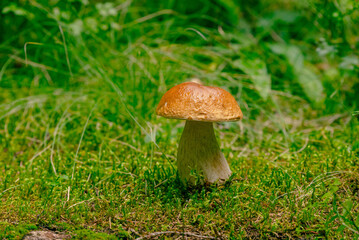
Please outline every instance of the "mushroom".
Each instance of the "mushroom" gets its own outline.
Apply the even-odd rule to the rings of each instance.
[[[179,143],[177,157],[177,164],[179,175],[182,181],[191,185],[195,185],[196,179],[191,173],[191,170],[202,173],[206,182],[211,183],[217,182],[222,183],[226,181],[231,175],[231,171],[227,162],[219,147],[214,133],[213,122],[234,121],[240,120],[243,116],[240,108],[233,96],[222,88],[205,86],[194,82],[186,82],[173,87],[166,92],[160,101],[156,110],[157,115],[168,118],[186,120],[186,124]]]

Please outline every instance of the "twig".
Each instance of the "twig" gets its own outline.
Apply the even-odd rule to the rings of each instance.
[[[93,198],[90,198],[90,199],[79,202],[74,204],[67,208],[69,209],[77,205],[81,204],[85,202],[88,202],[93,200]]]
[[[129,228],[130,231],[135,234],[139,236],[141,236],[137,231],[132,228]]]
[[[115,142],[128,147],[136,151],[137,152],[143,153],[143,151],[128,143],[120,140],[115,139],[111,139],[110,142],[111,144],[111,142]]]
[[[42,150],[34,155],[29,161],[29,165],[30,167],[32,163],[34,159],[35,159],[50,148],[52,146],[50,145],[49,145]]]
[[[147,239],[160,235],[171,234],[175,234],[188,236],[193,237],[207,239],[216,239],[216,237],[208,236],[199,235],[194,233],[189,232],[185,232],[169,231],[165,231],[163,232],[158,232],[150,233],[150,234],[134,239],[137,240]]]
[[[23,185],[25,184],[20,184],[9,188],[5,190],[0,193],[0,196],[6,192],[10,190],[18,187]]]
[[[168,179],[165,180],[156,185],[155,184],[155,188],[159,187],[159,186],[168,181]]]

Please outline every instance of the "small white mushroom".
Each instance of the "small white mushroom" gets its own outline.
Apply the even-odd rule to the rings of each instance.
[[[156,111],[158,115],[168,118],[182,119],[187,120],[178,148],[177,163],[179,175],[182,181],[191,185],[195,183],[196,178],[191,173],[192,169],[198,173],[202,174],[206,182],[212,183],[217,182],[222,183],[230,177],[231,171],[227,162],[218,145],[213,128],[213,122],[232,121],[240,120],[243,116],[241,110],[232,95],[221,88],[204,86],[200,84],[192,82],[187,82],[178,85],[170,89],[162,98],[158,106]]]

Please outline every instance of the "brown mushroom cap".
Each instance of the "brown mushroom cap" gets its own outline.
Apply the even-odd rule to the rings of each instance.
[[[211,87],[192,82],[186,82],[175,86],[166,92],[162,98],[156,110],[157,115],[168,118],[211,122],[234,121],[240,120],[243,116],[241,110],[233,96],[228,92],[223,89],[216,87]]]

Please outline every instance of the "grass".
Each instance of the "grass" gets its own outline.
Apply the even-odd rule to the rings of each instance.
[[[203,1],[190,6],[172,1],[158,1],[157,5],[138,1],[121,1],[111,4],[81,1],[58,2],[51,5],[45,1],[21,1],[14,3],[3,1],[1,18],[0,89],[0,239],[20,239],[30,231],[43,228],[67,232],[76,239],[134,239],[148,236],[153,232],[158,239],[169,239],[192,234],[223,239],[260,239],[297,238],[330,239],[343,238],[354,239],[359,237],[359,125],[355,115],[358,108],[358,58],[355,23],[359,20],[355,4],[340,8],[330,1],[325,5],[315,1],[299,4],[282,1],[283,9],[271,2],[261,1],[255,6],[229,1]],[[223,186],[205,186],[189,189],[180,183],[176,169],[176,154],[178,141],[184,126],[184,122],[155,117],[155,107],[168,88],[196,76],[206,84],[226,88],[238,100],[245,117],[241,122],[217,124],[215,128],[217,138],[233,172],[231,180]]]

